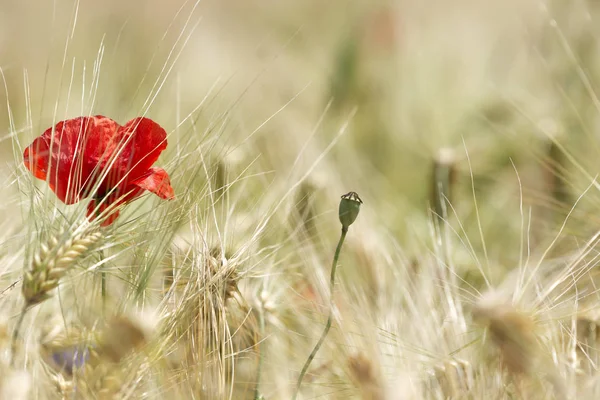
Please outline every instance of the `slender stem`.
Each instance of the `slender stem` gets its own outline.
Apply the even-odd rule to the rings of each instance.
[[[101,273],[101,290],[102,304],[102,308],[103,314],[106,314],[106,301],[107,295],[106,284],[107,278],[105,269],[105,265],[101,265],[100,267]],[[101,260],[105,259],[103,250],[99,250]]]
[[[330,286],[330,297],[328,314],[328,318],[324,329],[319,340],[313,349],[305,363],[300,373],[293,398],[295,400],[297,397],[304,377],[312,361],[315,357],[326,337],[332,325],[333,309],[333,296],[336,270],[340,252],[347,233],[348,229],[343,227],[341,234],[335,253],[331,269]]]
[[[260,394],[259,388],[261,379],[263,362],[264,362],[265,353],[264,344],[262,341],[259,345],[259,357],[257,370],[255,391],[254,396],[254,400],[259,400],[263,397]],[[260,340],[264,340],[265,334],[265,326],[264,309],[261,305],[261,308],[258,312],[259,331],[260,335]]]
[[[15,365],[17,342],[19,335],[20,330],[26,313],[27,312],[28,304],[26,303],[23,307],[16,325],[12,335],[11,350],[11,361],[10,363],[11,367]]]
[[[103,307],[105,307],[106,299],[106,273],[103,269],[101,272],[101,293],[103,301]]]
[[[102,312],[103,316],[106,316],[106,300],[107,296],[106,283],[107,277],[105,269],[105,265],[100,265],[101,282],[101,286],[102,308]],[[104,251],[100,248],[99,253],[101,261],[105,259]],[[96,218],[100,218],[102,214],[97,206],[95,214]],[[99,201],[101,202],[104,200],[100,197]]]

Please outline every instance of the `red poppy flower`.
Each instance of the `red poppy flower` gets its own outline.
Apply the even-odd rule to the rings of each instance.
[[[80,117],[60,122],[53,128],[49,128],[28,147],[24,150],[24,164],[32,172],[35,177],[46,181],[60,200],[66,204],[73,204],[88,196],[92,198],[87,209],[87,215],[92,219],[99,215],[103,218],[102,226],[110,225],[119,215],[119,206],[137,198],[145,191],[149,191],[164,199],[174,199],[174,193],[167,172],[161,168],[152,167],[163,150],[167,147],[166,132],[162,127],[150,119],[141,117],[132,120],[121,126],[112,119],[99,115],[90,117]]]

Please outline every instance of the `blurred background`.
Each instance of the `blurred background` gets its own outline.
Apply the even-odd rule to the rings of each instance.
[[[460,356],[479,370],[479,393],[507,393],[501,369],[491,368],[498,356],[479,361],[482,347],[471,320],[471,307],[478,304],[484,289],[506,286],[510,301],[530,305],[554,323],[552,356],[570,379],[573,394],[583,385],[575,381],[575,331],[564,328],[580,322],[557,318],[561,306],[570,317],[579,313],[580,280],[587,296],[597,295],[596,242],[583,246],[598,227],[600,133],[599,2],[594,0],[419,0],[373,1],[179,0],[0,0],[0,196],[1,268],[6,319],[16,316],[22,300],[14,287],[39,239],[65,221],[78,223],[86,204],[65,207],[40,180],[34,182],[22,165],[22,148],[58,121],[84,115],[104,114],[123,124],[140,114],[154,119],[169,132],[169,146],[156,164],[168,170],[178,200],[169,203],[148,195],[129,206],[104,239],[107,252],[73,273],[71,290],[40,312],[75,320],[94,321],[100,316],[99,264],[108,265],[111,296],[119,311],[161,305],[163,322],[170,331],[147,378],[156,393],[186,393],[190,387],[208,399],[212,384],[222,398],[231,398],[226,379],[235,379],[236,388],[249,399],[259,378],[255,372],[264,354],[263,393],[275,395],[291,388],[324,323],[332,252],[339,236],[337,209],[341,193],[357,191],[365,203],[345,245],[334,299],[340,315],[324,348],[308,384],[312,393],[348,398],[352,363],[380,368],[391,388],[416,389],[438,362]],[[180,351],[201,354],[184,365],[176,354],[179,330],[192,333]],[[29,331],[27,350],[36,349],[36,334],[44,319],[36,315]],[[231,353],[212,350],[226,335],[231,335]],[[198,379],[192,368],[223,369]],[[125,372],[141,370],[147,361],[122,365]],[[226,302],[239,283],[241,303]],[[268,317],[266,330],[249,311]],[[365,351],[368,363],[352,357],[355,350]],[[214,296],[218,311],[207,300],[196,302],[200,296]],[[180,288],[190,304],[176,303]],[[226,288],[207,295],[215,281]],[[163,351],[175,360],[163,365]],[[46,375],[37,370],[32,382]],[[594,336],[600,324],[594,316]],[[413,398],[425,398],[417,388]],[[38,393],[49,393],[40,383]]]
[[[577,197],[589,186],[597,171],[599,103],[595,93],[598,80],[597,15],[600,5],[593,1],[398,1],[184,1],[180,0],[34,1],[0,0],[0,65],[4,87],[0,109],[1,163],[6,183],[19,165],[22,148],[56,121],[84,114],[104,114],[122,123],[143,113],[164,125],[171,135],[168,159],[191,153],[202,144],[216,164],[226,162],[239,170],[259,174],[260,186],[248,188],[248,197],[259,196],[275,180],[294,182],[307,175],[298,196],[312,198],[314,216],[330,212],[326,224],[332,222],[337,195],[349,190],[359,191],[379,232],[401,242],[410,256],[411,245],[430,241],[432,209],[456,226],[456,239],[466,238],[494,264],[509,266],[518,262],[520,245],[524,222],[529,228],[531,250],[549,242]],[[589,193],[572,216],[574,236],[584,236],[597,220],[594,210],[599,196]],[[446,195],[451,203],[438,200]]]

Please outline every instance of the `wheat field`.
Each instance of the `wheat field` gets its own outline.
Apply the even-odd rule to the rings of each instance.
[[[0,399],[371,399],[600,399],[600,251],[598,162],[600,151],[600,2],[592,0],[322,1],[196,0],[0,0],[0,181]],[[113,167],[94,169],[96,187],[72,200],[57,185],[83,185],[70,178],[57,183],[51,165],[42,167],[32,143],[46,131],[54,140],[60,121],[103,114],[120,125],[144,116],[162,126],[167,136],[153,170],[167,173],[173,195],[147,183],[141,188],[159,195],[137,193],[115,204],[119,218],[102,220],[109,195],[99,191]],[[123,142],[113,157],[118,161],[129,145]],[[60,152],[56,165],[70,157]]]

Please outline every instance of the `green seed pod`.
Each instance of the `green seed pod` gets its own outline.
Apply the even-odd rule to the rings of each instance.
[[[339,218],[342,225],[343,230],[347,230],[350,225],[355,221],[358,215],[360,210],[360,206],[363,202],[362,201],[356,192],[349,192],[341,197],[339,208]]]

